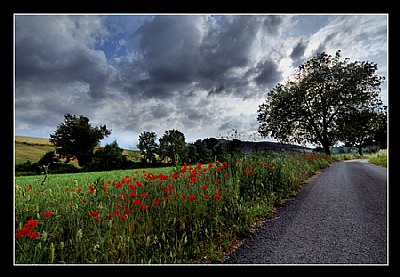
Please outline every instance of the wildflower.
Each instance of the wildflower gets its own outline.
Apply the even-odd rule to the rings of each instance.
[[[28,220],[26,224],[24,226],[30,229],[33,229],[37,227],[38,225],[38,224],[37,220]]]
[[[138,205],[140,205],[141,201],[140,202],[140,198],[136,198],[133,202],[133,204]]]
[[[30,236],[30,238],[39,238],[39,234],[36,232],[32,232]]]
[[[45,218],[49,217],[53,215],[53,212],[45,212],[44,215]]]
[[[174,179],[176,179],[180,176],[178,174],[174,173],[170,176]]]
[[[154,198],[153,202],[155,205],[159,205],[159,204],[161,200],[161,199],[159,196],[158,198]]]
[[[192,196],[189,196],[188,200],[191,201],[195,200],[196,198],[196,196],[194,195],[190,195]]]
[[[120,214],[120,219],[125,221],[127,218],[126,214],[122,214],[121,216]]]

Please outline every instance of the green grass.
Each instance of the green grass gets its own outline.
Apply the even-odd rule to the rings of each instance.
[[[219,263],[232,248],[235,242],[251,235],[257,223],[271,216],[275,206],[296,195],[306,180],[320,169],[328,166],[333,161],[330,156],[319,154],[286,156],[274,153],[262,154],[231,158],[228,162],[218,162],[201,165],[188,165],[178,168],[172,167],[141,170],[125,170],[70,174],[48,175],[45,184],[41,185],[45,176],[25,176],[15,177],[15,263],[20,264],[45,264],[49,263],[70,264],[180,264]]]
[[[371,163],[385,167],[387,167],[387,159],[388,161],[387,153],[387,149],[383,149],[385,150],[381,150],[377,153],[370,155],[369,156],[369,162]]]

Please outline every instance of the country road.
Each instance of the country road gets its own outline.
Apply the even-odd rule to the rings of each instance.
[[[295,198],[288,200],[286,204],[276,210],[274,219],[265,221],[252,238],[246,239],[230,256],[226,258],[223,264],[315,264],[388,265],[388,209],[387,168],[368,163],[367,159],[336,162],[322,170],[307,183]]]

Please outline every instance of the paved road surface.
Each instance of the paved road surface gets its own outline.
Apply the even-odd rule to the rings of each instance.
[[[351,264],[388,265],[388,226],[387,179],[387,169],[370,163],[365,159],[332,163],[328,168],[324,169],[304,187],[297,197],[289,201],[275,213],[275,219],[264,222],[253,238],[245,240],[243,244],[230,256],[226,258],[224,264]]]

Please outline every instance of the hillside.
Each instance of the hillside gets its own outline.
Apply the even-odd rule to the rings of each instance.
[[[25,136],[15,136],[15,164],[19,164],[27,162],[28,160],[32,162],[36,162],[40,160],[44,154],[50,151],[54,150],[54,146],[50,143],[49,139]],[[138,150],[134,150],[124,149],[123,151],[123,155],[126,155],[130,160],[135,161],[140,161],[140,153]]]
[[[15,136],[15,153],[14,151],[15,159],[15,164],[20,164],[28,161],[35,162],[39,161],[42,156],[49,151],[55,150],[54,148],[48,139],[22,136]]]

